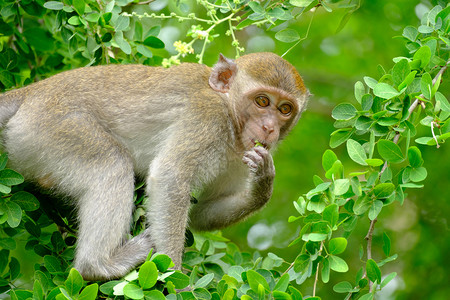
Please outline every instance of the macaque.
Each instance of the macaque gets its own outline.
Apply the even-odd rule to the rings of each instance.
[[[123,276],[144,261],[151,248],[172,258],[176,269],[181,269],[186,227],[203,231],[223,228],[240,220],[264,206],[271,197],[275,170],[271,154],[278,142],[284,138],[297,122],[306,105],[309,93],[295,67],[273,53],[254,53],[232,60],[221,55],[213,69],[201,64],[186,63],[166,69],[139,65],[113,65],[89,67],[63,72],[42,81],[0,95],[0,124],[3,128],[3,144],[9,155],[11,167],[20,172],[28,180],[73,200],[76,210],[79,227],[74,266],[86,280],[107,280]],[[132,219],[135,176],[145,179],[149,199],[146,209],[148,226],[143,233],[127,241]],[[191,204],[191,194],[195,192],[197,203]]]

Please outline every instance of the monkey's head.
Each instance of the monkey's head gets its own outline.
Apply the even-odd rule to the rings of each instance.
[[[296,70],[290,63],[273,53],[253,53],[241,57],[234,61],[221,55],[217,64],[213,67],[209,82],[211,88],[225,95],[228,99],[236,117],[237,129],[241,138],[241,143],[245,150],[249,150],[258,142],[268,149],[272,148],[287,135],[297,122],[306,105],[310,93],[304,85],[302,78]]]

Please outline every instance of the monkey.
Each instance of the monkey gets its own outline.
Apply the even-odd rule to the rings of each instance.
[[[285,138],[298,121],[307,104],[309,92],[297,70],[287,61],[273,53],[251,53],[232,60],[220,54],[218,61],[212,68],[202,64],[184,63],[168,68],[146,66],[138,64],[94,66],[65,71],[22,88],[9,91],[0,95],[0,125],[3,129],[2,143],[9,156],[10,166],[41,187],[67,196],[74,203],[79,226],[75,253],[74,266],[86,280],[108,280],[122,277],[145,261],[151,248],[172,258],[175,269],[181,269],[186,227],[201,231],[221,229],[243,219],[263,207],[271,198],[275,171],[272,154],[278,143]],[[127,240],[132,221],[134,184],[136,176],[144,179],[149,200],[146,206],[147,228],[140,234]],[[191,204],[191,196],[195,192],[196,204]]]

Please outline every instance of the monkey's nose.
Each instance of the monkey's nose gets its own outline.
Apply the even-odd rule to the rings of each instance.
[[[274,126],[266,124],[263,124],[262,129],[263,127],[264,132],[268,133],[266,134],[271,134],[274,130]]]

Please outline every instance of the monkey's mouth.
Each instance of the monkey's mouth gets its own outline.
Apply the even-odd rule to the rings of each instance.
[[[254,146],[254,147],[259,146],[261,146],[267,150],[269,150],[268,144],[263,141],[255,140],[257,139],[253,139],[251,140]]]

